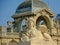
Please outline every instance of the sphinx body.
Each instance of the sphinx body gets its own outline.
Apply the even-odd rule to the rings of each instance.
[[[34,28],[32,29],[31,29],[28,31],[27,32],[25,35],[23,33],[22,40],[22,45],[55,45],[55,43],[52,39],[50,35],[48,33],[44,33],[44,36],[41,31]]]
[[[31,23],[29,23],[29,26],[32,27],[26,30],[28,31],[24,34],[22,34],[21,41],[22,41],[22,45],[55,45],[55,43],[52,39],[50,35],[45,31],[47,31],[47,27],[44,25],[39,26],[38,29],[35,27],[33,19],[31,17],[30,21],[31,19]],[[44,28],[44,29],[43,30],[43,28]]]

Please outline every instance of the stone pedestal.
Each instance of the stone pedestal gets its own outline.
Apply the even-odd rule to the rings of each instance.
[[[31,45],[30,42],[31,41],[26,41],[24,42],[19,42],[19,44],[17,45]]]

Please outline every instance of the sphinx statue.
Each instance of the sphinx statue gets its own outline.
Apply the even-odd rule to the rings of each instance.
[[[41,25],[37,28],[35,27],[33,21],[32,21],[30,25],[32,27],[28,29],[25,29],[28,31],[26,33],[22,34],[21,41],[26,43],[21,43],[24,45],[56,45],[52,38],[51,37],[47,32],[48,29],[47,28],[45,25]],[[29,42],[29,43],[28,44],[28,42]]]
[[[22,39],[23,42],[26,42],[26,45],[28,41],[29,42],[30,42],[28,45],[31,45],[29,44],[34,45],[55,45],[55,43],[52,39],[50,35],[47,33],[41,34],[43,33],[39,30],[35,29],[30,29],[29,32],[28,30],[26,34],[23,34]]]

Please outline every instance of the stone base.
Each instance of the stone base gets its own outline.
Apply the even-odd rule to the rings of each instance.
[[[29,41],[25,41],[27,42],[19,42],[19,44],[17,45],[31,45]]]

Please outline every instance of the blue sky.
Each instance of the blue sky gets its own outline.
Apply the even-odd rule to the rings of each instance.
[[[15,12],[17,8],[19,5],[20,4],[25,0],[0,0],[0,26],[7,26],[7,23],[6,23],[9,19],[9,21],[13,21],[13,19],[11,17]],[[49,7],[55,14],[55,15],[60,13],[60,0],[44,0],[42,1],[46,2]]]

